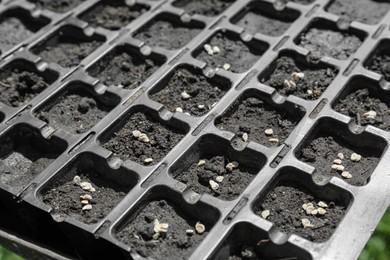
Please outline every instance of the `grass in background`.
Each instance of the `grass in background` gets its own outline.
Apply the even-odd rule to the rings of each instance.
[[[24,259],[19,256],[0,246],[0,260],[21,260]]]

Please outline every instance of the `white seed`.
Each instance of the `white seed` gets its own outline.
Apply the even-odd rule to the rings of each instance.
[[[183,14],[180,18],[183,23],[187,23],[191,22],[192,18],[189,14]]]
[[[88,204],[82,207],[82,211],[92,210],[90,209],[92,209],[92,205],[90,204]]]
[[[332,167],[332,169],[334,169],[338,171],[342,171],[346,168],[345,167],[341,165],[333,164]]]
[[[308,91],[307,89],[307,94],[310,95],[314,94],[313,93],[313,91],[309,89]]]
[[[322,208],[318,208],[317,210],[319,215],[325,215],[326,214],[326,210]]]
[[[304,228],[310,228],[310,229],[314,227],[310,222],[310,220],[308,219],[302,219],[301,222],[302,220],[302,224]]]
[[[311,214],[313,210],[314,211],[315,210],[314,206],[310,205],[311,206],[307,206],[306,210],[306,214]]]
[[[269,128],[270,129],[266,129],[264,132],[265,134],[271,136],[269,135],[273,135],[273,129]]]
[[[242,136],[243,141],[246,142],[247,142],[249,137],[247,133],[244,133]]]
[[[270,211],[269,210],[265,210],[261,212],[261,217],[264,219],[268,219],[266,218],[270,215]]]
[[[216,176],[215,180],[220,183],[224,180],[224,176]]]
[[[198,105],[199,110],[200,109],[204,109],[205,107],[205,105]]]
[[[134,130],[132,133],[133,137],[138,138],[142,133],[138,130]]]
[[[310,214],[315,216],[316,215],[318,214],[318,209],[315,209],[311,211]]]
[[[128,6],[134,6],[136,4],[136,0],[125,0],[125,4]]]
[[[223,69],[227,71],[228,70],[231,68],[231,65],[227,63],[226,62],[223,66]]]
[[[205,230],[206,230],[204,225],[199,222],[197,222],[195,226],[195,230],[196,230],[198,234],[201,234],[205,232]]]
[[[181,97],[183,100],[187,100],[191,98],[191,94],[190,96],[186,91],[184,91],[181,93]]]
[[[335,159],[334,162],[334,164],[336,164],[340,165],[342,162],[340,159]]]
[[[200,165],[200,167],[205,165],[206,163],[206,161],[204,160],[199,160],[198,165],[199,167]]]
[[[141,133],[138,138],[138,140],[145,143],[149,143],[150,141],[150,140],[146,134],[145,133]]]
[[[341,175],[343,178],[347,179],[351,179],[352,177],[352,175],[347,171],[343,171]]]
[[[153,162],[153,159],[151,158],[148,158],[144,159],[145,164],[146,163],[150,163]]]
[[[303,79],[305,75],[304,74],[303,72],[293,72],[291,75],[291,79],[295,81],[300,80],[298,79]]]
[[[213,46],[212,50],[214,54],[216,54],[220,53],[220,48],[217,46]]]
[[[363,116],[364,118],[371,119],[375,119],[375,118],[377,115],[378,114],[374,111],[370,110],[370,111],[364,113]]]
[[[206,52],[212,51],[212,49],[211,45],[207,44],[206,45],[205,43],[204,48]]]
[[[209,180],[209,182],[211,189],[215,191],[216,190],[219,188],[219,184],[216,182],[212,180]]]
[[[208,52],[207,50],[208,55],[212,56],[214,54],[213,50],[209,50]]]
[[[236,168],[238,167],[238,163],[236,162],[231,162],[226,165],[226,169],[231,172]]]
[[[88,182],[81,182],[80,185],[80,187],[84,190],[90,191],[92,187],[92,184]]]
[[[88,201],[92,200],[92,196],[88,194],[84,194],[86,195],[81,195],[80,198],[82,200],[88,200]]]
[[[307,210],[308,207],[311,207],[315,206],[311,203],[306,203],[302,205],[302,208],[305,210]]]
[[[81,180],[79,176],[77,175],[73,178],[73,182],[78,185],[80,185]]]
[[[362,157],[360,157],[362,156],[356,153],[352,153],[352,154],[350,158],[351,161],[356,162],[360,161]]]
[[[183,113],[183,109],[181,107],[177,107],[176,109],[176,113],[177,112]]]
[[[97,190],[93,187],[91,187],[89,191],[91,192],[95,192]]]
[[[190,113],[189,112],[185,112],[184,114],[190,116]]]
[[[155,218],[154,223],[154,232],[157,233],[166,233],[168,230],[169,224],[167,223],[160,223],[157,218],[156,220]]]
[[[285,80],[284,82],[284,86],[289,89],[294,89],[296,87],[296,83],[290,80]]]
[[[194,230],[192,229],[187,229],[186,232],[186,234],[190,236],[194,234]]]
[[[339,159],[343,160],[344,158],[344,157],[343,153],[338,153],[338,155],[337,155]]]
[[[279,142],[280,141],[276,138],[270,138],[268,141],[274,145],[277,145]]]
[[[80,202],[84,205],[90,204],[89,203],[89,201],[87,200],[83,200]]]
[[[319,201],[318,204],[319,207],[323,208],[327,208],[328,206],[325,202],[321,201]]]

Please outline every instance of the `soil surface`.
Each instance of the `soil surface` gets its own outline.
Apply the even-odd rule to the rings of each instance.
[[[196,36],[200,33],[201,29],[190,27],[186,24],[173,23],[163,20],[158,20],[149,24],[134,35],[134,37],[144,42],[150,46],[158,46],[169,50],[176,49],[183,47]]]
[[[313,3],[315,0],[289,0],[289,2],[294,2],[299,4],[303,4],[305,5]]]
[[[263,83],[276,89],[280,94],[285,96],[292,95],[308,100],[317,100],[321,95],[332,82],[337,75],[338,71],[336,68],[319,66],[316,66],[312,64],[308,64],[297,61],[290,57],[286,56],[282,56],[276,60],[276,66],[271,75],[265,77],[260,80]],[[294,72],[304,72],[304,77],[296,80],[291,79],[291,74]],[[297,86],[288,86],[285,84],[285,80],[292,80]]]
[[[95,27],[100,26],[107,29],[112,30],[118,30],[137,18],[149,9],[145,6],[137,4],[131,7],[127,6],[123,3],[115,3],[117,2],[110,3],[107,1],[99,4],[82,15],[80,18]]]
[[[333,30],[316,28],[313,27],[300,35],[298,41],[298,45],[311,51],[318,52],[323,55],[331,57],[336,59],[343,60],[347,59],[358,50],[362,43],[359,37],[347,32],[342,32]]]
[[[332,201],[328,201],[314,196],[303,189],[294,184],[287,184],[281,183],[268,193],[255,212],[259,216],[263,210],[269,210],[270,214],[266,219],[274,224],[281,231],[288,234],[295,234],[300,236],[313,242],[325,242],[332,234],[347,211],[344,206],[336,203]],[[319,208],[317,204],[321,201],[325,202],[329,206],[325,208],[326,212],[324,216],[318,215],[314,216],[310,214],[306,214],[306,211],[301,207],[306,203],[312,203],[316,209]],[[309,219],[310,223],[314,225],[313,229],[304,228],[302,224],[302,219],[306,219]]]
[[[258,98],[251,97],[244,100],[236,102],[228,112],[216,121],[216,126],[218,129],[232,132],[241,138],[245,132],[248,134],[248,140],[253,141],[268,147],[276,146],[269,141],[270,138],[276,138],[279,140],[279,144],[283,144],[283,143],[294,129],[298,122],[298,121],[294,119],[283,110],[276,110]],[[273,129],[273,135],[265,135],[265,129]]]
[[[182,182],[194,191],[200,194],[206,193],[224,200],[234,200],[240,195],[249,184],[258,172],[258,169],[254,169],[242,164],[238,164],[238,168],[235,168],[231,173],[226,169],[226,165],[233,161],[225,156],[215,156],[206,154],[201,159],[206,161],[205,166],[198,166],[198,161],[192,164],[189,169],[184,170],[173,178]],[[209,183],[210,179],[219,184],[219,188],[215,190],[212,189]],[[216,179],[217,176],[224,176],[222,182],[218,182]]]
[[[390,111],[387,104],[383,102],[378,98],[371,96],[369,89],[359,89],[338,102],[334,109],[338,112],[351,117],[355,119],[355,122],[359,125],[372,125],[382,129],[388,131],[390,130]],[[364,117],[363,114],[369,111],[374,111],[378,114],[373,119]]]
[[[60,128],[73,134],[80,134],[88,131],[107,114],[112,110],[112,106],[104,104],[85,90],[83,91],[72,89],[61,95],[58,99],[53,101],[49,104],[47,104],[35,114],[36,117],[50,124],[54,129]]]
[[[219,14],[229,7],[236,0],[199,0],[195,1],[191,0],[178,0],[173,3],[173,6],[180,8],[183,8],[189,15],[199,14],[207,16],[215,16]]]
[[[107,215],[125,196],[129,190],[129,187],[125,187],[104,177],[104,173],[100,173],[98,169],[83,170],[77,169],[72,169],[76,174],[72,175],[72,178],[63,178],[58,181],[51,187],[45,189],[42,195],[42,201],[45,203],[50,205],[56,213],[61,213],[74,218],[79,221],[89,224],[97,223]],[[78,185],[74,183],[73,178],[75,175],[79,175],[82,182],[90,182],[95,189],[95,192],[85,191]],[[88,194],[92,196],[90,203],[92,206],[92,210],[82,210],[83,205],[81,202],[80,196],[84,195]]]
[[[84,2],[86,0],[27,0],[34,3],[41,9],[48,9],[48,10],[61,13],[66,12],[72,9],[78,5]]]
[[[183,109],[184,113],[188,112],[190,115],[201,116],[207,113],[213,106],[226,92],[230,88],[220,84],[216,84],[201,74],[192,72],[187,69],[179,68],[174,73],[164,88],[157,92],[151,95],[151,99],[155,101],[163,104],[173,113],[178,107]],[[180,94],[184,92],[188,93],[191,97],[188,99],[183,99]]]
[[[382,51],[383,52],[376,52],[365,67],[370,70],[380,74],[384,76],[385,80],[390,81],[390,56],[389,54]]]
[[[390,7],[390,3],[385,1],[365,0],[336,0],[331,3],[327,9],[328,12],[341,16],[344,19],[350,21],[357,21],[368,24],[375,24],[379,22],[388,11]]]
[[[15,17],[8,17],[10,18],[6,18],[0,22],[0,35],[3,35],[0,39],[0,53],[4,53],[12,48],[30,37],[34,34],[34,32],[27,28],[25,24],[19,19]]]
[[[110,139],[103,142],[102,146],[118,155],[125,160],[129,159],[135,162],[145,165],[152,165],[158,162],[170,152],[173,148],[184,136],[184,132],[178,129],[166,126],[160,123],[155,121],[150,117],[140,112],[136,112],[127,120],[126,124],[113,134]],[[131,134],[136,130],[147,135],[150,141],[151,142],[144,142],[139,140]],[[148,158],[153,158],[153,162],[149,163],[143,161]]]
[[[202,235],[195,232],[195,225],[199,220],[187,215],[175,208],[173,204],[164,200],[151,202],[139,212],[129,224],[115,235],[119,238],[118,239],[127,244],[131,245],[132,248],[143,257],[152,257],[155,259],[187,259],[206,236],[210,228],[205,224],[206,230]],[[167,233],[161,233],[157,239],[153,239],[154,231],[154,220],[156,219],[161,223],[166,223],[169,225]],[[187,229],[193,229],[195,234],[191,235],[185,234]]]
[[[154,60],[137,53],[119,52],[121,53],[111,52],[98,61],[88,70],[88,74],[99,79],[101,82],[107,86],[115,85],[117,86],[121,85],[125,89],[133,89],[139,86],[148,78],[161,66],[163,62]]]
[[[323,137],[319,137],[312,140],[310,144],[297,152],[297,158],[302,161],[314,166],[319,174],[315,178],[323,179],[323,177],[330,179],[331,177],[335,176],[342,179],[352,185],[362,186],[366,184],[370,176],[379,162],[379,158],[372,155],[369,150],[361,148],[349,148],[351,145],[346,145],[344,141],[332,136],[327,136]],[[331,168],[335,159],[338,159],[338,154],[343,152],[344,158],[341,164],[345,167],[345,171],[348,171],[353,177],[349,179],[345,179],[341,176],[341,172]],[[360,154],[362,157],[360,161],[356,162],[351,161],[350,157],[352,153]]]
[[[217,46],[221,51],[210,56],[202,46],[201,52],[195,57],[205,62],[210,66],[214,68],[222,68],[225,63],[230,65],[229,71],[236,73],[242,73],[248,71],[260,58],[264,51],[262,50],[256,49],[246,44],[242,41],[231,36],[219,32],[206,43],[212,47]]]

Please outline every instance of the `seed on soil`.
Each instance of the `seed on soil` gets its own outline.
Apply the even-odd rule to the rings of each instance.
[[[198,234],[201,234],[205,232],[205,226],[199,222],[197,222],[195,226],[195,230],[196,230]]]
[[[136,0],[125,0],[125,4],[128,6],[130,6],[130,7],[135,5],[136,4]]]
[[[363,116],[364,118],[369,119],[375,119],[375,118],[377,115],[378,114],[374,111],[370,110],[370,111],[364,113]]]
[[[80,186],[83,190],[89,191],[93,188],[91,183],[87,182],[82,182],[81,181]]]
[[[186,232],[187,235],[192,236],[194,234],[194,230],[192,229],[187,229]]]
[[[134,130],[132,133],[133,137],[138,138],[139,138],[142,133],[138,130]]]
[[[315,209],[311,211],[310,214],[314,216],[318,214],[318,209]]]
[[[205,105],[198,105],[199,110],[200,109],[204,109],[205,107]]]
[[[268,219],[266,218],[270,215],[270,211],[269,210],[265,210],[261,212],[261,217],[264,219]]]
[[[307,210],[308,207],[312,207],[315,206],[311,203],[307,203],[306,205],[306,203],[302,205],[302,208],[305,210]]]
[[[206,163],[206,161],[204,160],[199,160],[198,165],[199,167],[200,165],[200,167],[205,165]]]
[[[347,171],[343,171],[341,175],[343,178],[347,179],[351,179],[352,177],[352,175]]]
[[[169,224],[167,223],[160,223],[157,218],[156,220],[155,218],[154,223],[154,232],[157,233],[166,233],[168,230]]]
[[[296,87],[296,83],[290,80],[285,80],[284,82],[284,86],[289,89],[294,89]]]
[[[87,200],[83,200],[80,202],[84,205],[90,204],[89,203],[89,201]]]
[[[315,209],[313,205],[308,205],[310,206],[307,206],[306,210],[306,214],[311,214],[313,210],[314,212]]]
[[[231,65],[227,63],[226,62],[223,66],[223,69],[227,71],[228,70],[231,68]]]
[[[313,93],[313,91],[309,89],[308,91],[307,89],[307,94],[310,95],[314,94]]]
[[[190,23],[192,19],[192,17],[188,14],[183,14],[180,18],[183,23]]]
[[[183,100],[187,100],[191,98],[191,94],[190,96],[186,91],[184,91],[181,93],[181,97]]]
[[[327,208],[328,206],[325,202],[321,201],[319,201],[318,204],[319,207],[323,208]]]
[[[317,210],[319,215],[325,215],[326,214],[326,210],[322,208],[318,208]]]
[[[151,158],[147,158],[143,161],[146,163],[149,163],[153,162],[153,159]]]
[[[86,195],[81,195],[80,198],[82,200],[88,200],[88,201],[92,200],[92,196],[88,194],[84,194]]]
[[[242,136],[243,141],[246,142],[247,142],[249,137],[247,133],[244,133]]]
[[[149,143],[150,141],[150,140],[146,134],[145,133],[141,133],[138,138],[138,140],[145,143]]]
[[[238,163],[236,162],[231,162],[226,165],[226,169],[230,172],[231,172],[236,168],[238,167]]]
[[[224,177],[225,176],[218,176],[215,178],[217,182],[221,183],[223,181]]]
[[[342,163],[341,159],[335,159],[334,162],[334,164],[336,164],[340,165]]]
[[[341,165],[333,164],[332,167],[332,169],[334,169],[338,171],[342,171],[346,168],[345,167]]]
[[[209,180],[210,187],[211,187],[213,191],[214,189],[214,191],[218,189],[219,188],[219,184],[212,180]]]
[[[92,209],[92,205],[90,204],[88,204],[82,207],[82,211],[87,211]]]
[[[296,81],[300,79],[303,79],[304,77],[304,73],[302,72],[293,72],[291,75],[292,80]]]
[[[337,155],[339,159],[343,160],[344,158],[344,157],[343,153],[338,153],[338,155]]]
[[[361,159],[361,155],[360,155],[356,153],[352,153],[350,159],[351,161],[356,162],[360,161]]]
[[[308,219],[302,219],[301,222],[302,220],[302,224],[304,228],[309,228],[310,229],[314,227],[310,222],[310,220]]]
[[[271,138],[268,140],[271,144],[276,145],[279,143],[279,139],[275,138]]]
[[[211,50],[212,52],[212,49],[211,45],[207,44],[205,44],[204,47],[205,51],[209,53]]]
[[[265,134],[271,136],[269,135],[273,135],[273,129],[269,128],[270,129],[266,129],[264,132]]]
[[[181,107],[177,107],[176,109],[176,113],[177,112],[183,113],[183,109]]]
[[[80,185],[81,181],[80,177],[77,175],[73,178],[73,182],[77,185]]]
[[[213,52],[213,54],[217,54],[220,53],[220,48],[217,46],[213,46],[212,50]]]

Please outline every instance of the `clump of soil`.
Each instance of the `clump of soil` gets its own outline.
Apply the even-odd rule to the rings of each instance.
[[[14,17],[9,17],[4,19],[1,19],[0,24],[0,33],[2,36],[0,39],[0,49],[1,53],[4,53],[12,48],[30,37],[34,34],[35,30],[31,30],[23,21],[18,18]]]
[[[234,104],[232,109],[229,109],[227,113],[221,117],[216,122],[216,126],[218,129],[232,132],[241,138],[247,132],[249,141],[254,141],[268,147],[276,145],[269,141],[272,138],[277,138],[280,145],[284,142],[300,120],[299,116],[295,117],[295,118],[281,109],[276,109],[257,98],[251,97],[241,101],[238,101]],[[265,129],[272,129],[273,133],[270,135],[265,133]],[[300,115],[297,110],[297,115]]]
[[[41,109],[35,113],[36,117],[48,123],[55,129],[60,128],[73,134],[79,134],[87,132],[90,129],[106,115],[112,110],[113,106],[102,102],[85,90],[70,89],[55,100],[52,100]]]
[[[368,69],[384,76],[385,80],[390,81],[390,65],[389,67],[390,61],[390,55],[384,51],[376,51],[373,56],[369,61],[367,65],[366,64],[367,69]]]
[[[72,9],[78,5],[85,1],[86,0],[27,0],[34,3],[41,9],[48,9],[48,10],[61,13],[66,12]]]
[[[97,5],[82,15],[80,18],[95,27],[100,26],[107,29],[112,30],[118,30],[137,18],[149,9],[146,6],[137,4],[133,6],[128,6],[123,3],[117,3],[115,2],[111,3],[108,1],[106,1]]]
[[[313,64],[307,64],[299,61],[287,56],[282,56],[276,60],[276,65],[271,75],[261,79],[262,83],[277,89],[280,94],[285,96],[292,95],[308,100],[315,100],[319,98],[326,89],[332,82],[337,75],[338,71],[336,68],[330,67],[325,68],[322,66],[317,66]],[[303,72],[305,77],[294,80],[292,78],[292,72]],[[285,80],[292,80],[297,86],[289,86],[285,84]]]
[[[185,214],[175,207],[171,202],[163,200],[151,202],[139,212],[129,224],[116,234],[119,240],[129,245],[138,253],[144,257],[152,257],[156,259],[187,259],[206,236],[210,227],[205,225],[206,231],[201,234],[197,233],[194,227],[199,220]],[[167,233],[161,233],[157,239],[153,239],[154,231],[154,224],[155,218],[161,223],[166,223],[169,225]],[[186,229],[193,229],[194,235],[186,235]]]
[[[225,93],[228,89],[228,87],[213,82],[209,79],[199,73],[194,73],[184,68],[180,68],[176,70],[167,83],[166,86],[157,92],[151,95],[151,99],[165,105],[172,113],[178,108],[182,108],[183,112],[187,112],[192,115],[199,116],[206,114]],[[189,94],[191,98],[185,99],[180,95],[184,92]]]
[[[372,125],[382,129],[388,131],[390,130],[390,111],[387,104],[381,101],[381,99],[371,96],[369,89],[365,88],[366,89],[360,89],[350,94],[343,99],[338,102],[334,109],[338,112],[351,117],[355,119],[355,122],[359,125]],[[363,116],[369,111],[375,111],[376,115],[374,118]]]
[[[368,24],[375,24],[379,22],[388,11],[390,7],[390,3],[385,1],[367,0],[335,0],[327,7],[327,11],[340,16],[344,19],[350,21],[357,21]]]
[[[300,35],[297,41],[298,45],[311,51],[318,52],[325,56],[328,56],[336,59],[343,60],[347,59],[358,50],[362,43],[361,39],[352,33],[326,29],[312,27],[305,32]]]
[[[373,155],[371,155],[369,150],[355,147],[353,148],[344,141],[337,137],[326,135],[314,139],[304,148],[298,151],[297,156],[298,159],[315,167],[319,175],[319,178],[324,177],[329,179],[334,176],[342,179],[348,183],[354,185],[361,186],[366,184],[368,179],[379,162],[379,158]],[[342,172],[331,168],[335,164],[333,160],[338,159],[338,153],[342,153],[344,157],[341,164],[345,168],[344,171],[348,171],[353,177],[349,179],[344,179],[341,175]],[[353,152],[361,155],[361,161],[352,161],[350,158]]]
[[[229,7],[236,0],[195,0],[197,1],[191,0],[178,0],[173,3],[173,6],[180,8],[183,8],[189,15],[199,14],[207,16],[215,16],[219,14]]]
[[[132,52],[117,52],[115,51],[108,54],[94,64],[88,71],[91,76],[96,77],[104,84],[107,86],[115,85],[117,86],[121,85],[126,89],[133,89],[139,86],[148,78],[161,66],[163,62],[152,58],[146,57],[138,53]]]
[[[259,60],[264,51],[263,49],[258,49],[246,43],[234,36],[219,32],[206,43],[213,47],[216,46],[220,49],[219,53],[214,53],[213,55],[209,55],[207,51],[203,47],[200,53],[195,57],[205,62],[210,66],[214,68],[222,68],[225,64],[229,64],[229,70],[235,73],[242,73],[247,71],[253,66],[255,62]]]
[[[270,221],[281,231],[289,234],[293,233],[313,242],[325,242],[332,234],[345,214],[346,210],[345,206],[333,201],[329,201],[314,196],[302,188],[295,184],[285,183],[280,183],[267,194],[265,198],[261,201],[260,205],[256,205],[255,212],[256,214],[261,216],[261,213],[265,210],[269,210],[270,214],[266,219]],[[324,216],[319,214],[315,215],[307,214],[303,208],[303,204],[312,203],[317,210],[318,204],[321,200],[329,206],[325,208],[326,212]],[[314,227],[312,229],[303,227],[302,219],[308,219]]]
[[[124,126],[123,126],[112,135],[109,139],[102,142],[102,146],[118,155],[125,160],[129,159],[136,162],[146,165],[150,165],[159,162],[184,136],[184,132],[176,128],[169,126],[169,127],[153,120],[150,116],[140,112],[138,112],[131,115]],[[133,135],[133,131],[137,130],[147,135],[149,142],[142,141]],[[151,162],[145,162],[145,160],[150,158],[154,160]]]
[[[258,169],[255,169],[242,164],[238,164],[238,167],[233,169],[233,171],[226,170],[226,166],[231,162],[234,163],[225,156],[215,156],[207,154],[200,159],[205,161],[205,165],[201,166],[198,166],[198,162],[193,163],[188,169],[181,172],[174,176],[175,179],[182,182],[194,191],[200,194],[206,193],[224,200],[234,200],[240,195],[249,184],[258,172]],[[212,189],[210,183],[210,179],[219,185],[218,189]],[[223,176],[223,180],[219,183],[217,176]]]
[[[156,46],[168,49],[168,50],[177,49],[183,47],[199,33],[201,29],[194,27],[189,24],[178,23],[174,23],[164,20],[157,20],[150,24],[149,24],[134,35],[134,37],[144,42],[150,46]]]

